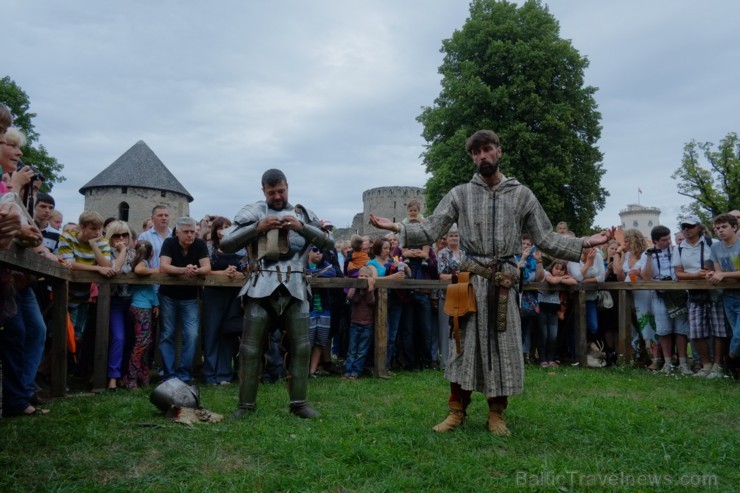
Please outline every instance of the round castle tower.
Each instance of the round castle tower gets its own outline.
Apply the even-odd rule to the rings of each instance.
[[[363,192],[363,214],[357,214],[353,220],[352,229],[353,233],[378,237],[388,233],[386,231],[377,229],[369,224],[369,217],[371,213],[388,218],[395,222],[401,222],[406,216],[406,207],[408,202],[415,199],[421,203],[421,212],[426,215],[425,204],[425,194],[423,188],[415,187],[393,186],[374,188]]]
[[[627,208],[620,211],[619,214],[623,229],[638,229],[648,240],[651,238],[650,233],[653,227],[660,224],[660,219],[661,209],[654,207],[648,207],[637,204],[628,204]]]

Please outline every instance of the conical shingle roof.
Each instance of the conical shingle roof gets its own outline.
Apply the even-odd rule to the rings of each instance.
[[[143,140],[140,140],[110,165],[81,188],[79,192],[84,195],[87,189],[102,187],[136,187],[175,192],[186,196],[189,202],[193,202],[193,197],[175,177]]]

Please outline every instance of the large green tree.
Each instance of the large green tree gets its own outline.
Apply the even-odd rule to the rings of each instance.
[[[14,126],[22,130],[27,138],[26,146],[22,148],[23,154],[22,162],[35,166],[43,173],[45,180],[42,190],[50,191],[55,183],[60,183],[66,179],[60,174],[64,164],[58,162],[53,156],[49,155],[45,147],[38,142],[40,135],[36,132],[32,120],[38,115],[29,111],[30,107],[30,101],[28,96],[9,76],[0,79],[0,101],[10,108],[14,118]]]
[[[685,145],[681,166],[673,173],[672,178],[678,181],[678,194],[694,199],[691,203],[682,207],[684,213],[696,214],[706,223],[710,223],[713,216],[732,210],[740,210],[740,140],[737,133],[731,132],[724,137],[717,148],[710,142],[698,143],[693,140]],[[707,167],[703,164],[705,160]]]
[[[602,155],[596,145],[601,133],[600,116],[593,96],[597,88],[584,85],[584,71],[589,64],[568,41],[559,37],[559,24],[540,1],[530,0],[519,6],[506,1],[474,0],[470,6],[470,15],[461,30],[456,30],[451,38],[443,41],[442,89],[433,107],[427,107],[417,119],[424,127],[423,136],[428,143],[422,159],[431,176],[426,185],[428,206],[433,208],[450,188],[470,179],[476,169],[463,149],[466,138],[478,129],[487,128],[496,131],[501,138],[503,153],[501,168],[505,175],[515,177],[534,191],[552,221],[567,221],[573,230],[580,233],[589,229],[597,211],[603,208],[608,193],[599,185],[604,172],[601,165]]]

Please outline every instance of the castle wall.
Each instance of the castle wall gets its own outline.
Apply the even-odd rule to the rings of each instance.
[[[104,218],[113,217],[121,219],[119,211],[121,204],[125,202],[129,206],[128,221],[129,226],[138,234],[142,232],[142,223],[151,216],[152,207],[161,204],[167,206],[170,214],[170,227],[178,217],[189,215],[189,203],[186,196],[173,192],[134,187],[125,187],[127,193],[123,193],[123,187],[101,187],[87,190],[85,194],[85,209],[98,211]]]
[[[369,214],[373,214],[388,218],[395,222],[401,222],[406,216],[406,207],[409,201],[415,199],[421,203],[421,212],[426,215],[428,213],[425,209],[425,197],[424,188],[395,186],[396,187],[378,187],[363,192],[363,213],[356,216],[353,220],[352,229],[360,234],[378,237],[388,233],[369,225]]]

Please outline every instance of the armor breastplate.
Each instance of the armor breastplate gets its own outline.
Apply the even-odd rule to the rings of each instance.
[[[239,295],[247,295],[252,298],[261,298],[270,296],[281,284],[287,288],[293,297],[302,300],[307,300],[307,285],[304,280],[306,260],[308,245],[304,237],[292,230],[272,230],[278,233],[276,240],[270,241],[267,234],[260,235],[250,246],[250,257],[252,270]],[[305,218],[297,215],[294,209],[280,211],[268,210],[266,215],[274,215],[280,217],[293,216],[305,222]]]

